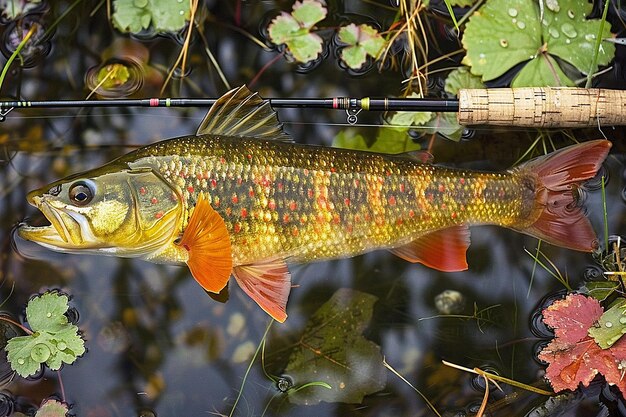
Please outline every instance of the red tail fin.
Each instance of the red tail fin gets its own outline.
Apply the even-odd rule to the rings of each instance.
[[[596,140],[567,147],[545,156],[539,157],[521,165],[518,169],[532,172],[538,177],[537,184],[537,198],[544,209],[535,223],[521,231],[559,246],[582,251],[592,251],[597,245],[597,237],[589,221],[585,216],[583,210],[576,205],[576,188],[583,181],[593,177],[606,157],[611,146],[611,142],[604,140]]]

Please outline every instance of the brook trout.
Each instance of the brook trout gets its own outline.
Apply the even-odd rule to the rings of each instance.
[[[240,287],[276,320],[283,322],[292,281],[285,262],[304,262],[354,256],[375,249],[386,249],[411,262],[418,262],[443,271],[466,270],[466,250],[470,242],[468,224],[494,224],[507,227],[573,250],[591,251],[596,243],[595,233],[576,200],[575,188],[583,181],[594,176],[611,147],[610,141],[600,140],[574,145],[525,163],[507,172],[493,173],[458,170],[425,163],[419,154],[389,155],[295,144],[284,132],[271,106],[243,86],[224,95],[211,108],[194,136],[177,137],[140,148],[101,167],[65,178],[27,194],[28,201],[39,209],[52,224],[40,228],[22,224],[18,229],[19,236],[60,252],[97,254],[140,258],[157,263],[186,264],[197,281],[207,292],[219,293],[233,274]]]

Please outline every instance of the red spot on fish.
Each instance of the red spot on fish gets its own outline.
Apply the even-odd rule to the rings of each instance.
[[[327,208],[327,204],[326,199],[324,196],[319,196],[317,200],[317,202],[320,207],[320,208],[325,209]]]
[[[340,216],[338,214],[334,214],[333,217],[333,223],[338,224],[340,223]]]
[[[291,201],[289,204],[289,208],[291,211],[295,211],[297,208],[297,203],[295,201]]]
[[[402,193],[406,192],[405,191],[405,186],[402,182],[399,186],[399,191]]]
[[[307,176],[309,175],[309,171],[308,169],[304,169],[303,172],[304,175]]]
[[[283,221],[284,223],[288,223],[290,219],[290,217],[288,213],[285,213],[283,216]]]
[[[454,219],[458,218],[457,217],[457,213],[456,212],[452,212],[451,214],[451,218]]]
[[[231,207],[227,207],[225,211],[226,215],[229,216],[232,214],[232,209]]]
[[[354,185],[355,187],[359,187],[360,185],[360,181],[357,179],[354,180]]]
[[[310,200],[311,199],[314,197],[314,193],[312,189],[310,188],[308,189],[307,190],[307,196]]]
[[[247,156],[246,156],[248,160],[252,160],[253,157],[252,154],[247,154]]]
[[[397,219],[396,222],[397,225],[402,225],[403,223],[403,219],[399,218],[401,219]]]
[[[233,204],[237,204],[238,202],[238,196],[235,194],[234,194],[231,199],[231,200]]]
[[[426,199],[430,202],[433,202],[434,201],[434,197],[433,193],[429,193],[431,192],[425,194]]]
[[[254,197],[255,194],[253,189],[251,188],[253,187],[250,187],[249,191],[248,195],[249,193],[249,197]]]
[[[153,204],[154,204],[158,203],[158,199],[156,197],[152,197],[151,202]]]
[[[335,167],[331,167],[330,170],[331,173],[335,173],[336,172],[336,168]]]
[[[371,216],[369,214],[365,214],[365,216],[364,216],[366,221],[370,221],[371,220]]]
[[[305,224],[306,222],[306,218],[303,214],[300,218],[300,222],[301,224]]]
[[[395,206],[396,204],[396,200],[395,195],[394,197],[393,195],[388,198],[388,202],[390,206]]]
[[[187,186],[187,190],[190,194],[194,193],[194,188],[193,186],[189,186],[188,188]]]
[[[243,181],[241,177],[238,177],[237,180],[237,184],[240,185],[241,185]]]
[[[268,204],[268,208],[271,210],[275,210],[276,208],[276,204],[274,200],[270,200]]]
[[[439,184],[438,189],[439,192],[442,193],[445,191],[445,186],[443,184]]]
[[[441,204],[441,209],[444,210],[447,208],[447,205],[444,203]]]
[[[234,227],[234,231],[235,233],[239,233],[241,230],[241,224],[239,223],[235,223]]]
[[[361,219],[360,214],[359,216],[358,214],[354,216],[354,221],[357,223],[361,221]]]
[[[386,171],[386,176],[391,176],[392,174],[392,172],[390,171]]]
[[[203,177],[202,173],[198,173],[197,175],[196,173],[196,178],[199,180],[201,180]]]
[[[141,195],[145,195],[147,192],[145,188],[146,187],[140,187],[139,192]]]
[[[352,224],[348,224],[346,227],[346,231],[349,233],[352,233],[353,231],[353,226]]]
[[[459,181],[461,185],[464,185],[466,182],[467,181],[463,178],[460,178]]]
[[[293,236],[297,236],[299,235],[299,231],[297,227],[294,226],[292,229],[292,234]]]
[[[242,208],[241,211],[241,216],[242,218],[246,218],[248,214],[247,210],[246,208]]]
[[[408,214],[410,218],[414,218],[415,216],[415,212],[414,210],[410,210]]]
[[[221,202],[220,202],[219,198],[216,197],[213,204],[215,208],[219,207]]]
[[[219,160],[219,161],[221,164],[225,164],[226,162],[225,158],[221,157]]]
[[[284,184],[281,182],[280,181],[277,185],[277,187],[279,191],[283,191],[284,187]]]
[[[211,179],[210,182],[211,186],[214,190],[215,187],[216,189],[217,183],[216,179]]]
[[[347,206],[350,206],[350,200],[349,198],[345,198],[344,200],[344,204]]]
[[[164,216],[164,212],[162,211],[160,211],[156,213],[155,216],[156,219],[160,219]]]

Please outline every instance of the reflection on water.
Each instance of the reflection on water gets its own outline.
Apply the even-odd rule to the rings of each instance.
[[[289,318],[285,324],[272,323],[261,350],[263,336],[270,323],[268,317],[233,284],[225,304],[207,297],[185,269],[114,258],[56,254],[21,240],[12,249],[11,232],[14,225],[28,216],[33,223],[43,222],[40,214],[25,202],[26,192],[67,174],[95,167],[136,147],[165,138],[194,133],[205,109],[98,109],[38,110],[13,111],[0,126],[1,162],[0,186],[1,308],[19,321],[24,318],[24,305],[32,295],[53,287],[72,295],[71,305],[79,312],[78,324],[86,340],[87,353],[73,365],[32,380],[16,378],[6,388],[10,401],[0,397],[0,415],[7,400],[15,410],[28,411],[50,396],[65,396],[77,416],[157,416],[229,414],[241,390],[235,415],[433,415],[420,392],[445,416],[470,415],[479,409],[485,388],[483,379],[442,365],[441,359],[471,368],[476,367],[549,390],[543,382],[544,365],[536,361],[535,354],[551,336],[536,314],[547,298],[562,294],[563,286],[523,251],[533,252],[537,241],[512,231],[489,226],[472,228],[472,244],[468,252],[469,271],[461,273],[443,273],[407,263],[382,251],[346,260],[291,266],[294,284],[288,306]],[[61,20],[51,40],[53,48],[32,70],[12,69],[2,88],[2,97],[17,96],[28,99],[82,99],[90,93],[84,76],[116,56],[99,53],[124,38],[108,27],[105,9],[82,4]],[[282,59],[269,66],[254,85],[265,97],[295,97],[393,95],[399,93],[402,74],[372,71],[355,79],[326,59],[302,75]],[[613,411],[622,405],[616,392],[599,381],[579,393],[548,398],[501,384],[503,392],[491,387],[489,415],[546,415],[556,412],[599,413],[603,406]],[[457,143],[436,139],[433,146],[434,160],[471,168],[504,169],[512,165],[535,138],[536,131],[478,130],[473,139]],[[207,41],[232,86],[248,82],[276,56],[220,22],[233,22],[230,2],[209,2],[212,26],[206,29]],[[329,145],[346,120],[341,112],[286,109],[278,112],[287,129],[298,142]],[[606,167],[610,179],[606,190],[609,233],[625,233],[623,129],[604,128],[604,133],[615,145]],[[188,81],[172,83],[168,95],[215,96],[226,90],[208,59],[201,37],[197,37],[190,51]],[[296,400],[326,389],[316,378],[316,373],[328,372],[317,360],[346,369],[351,376],[362,376],[366,395],[360,404]],[[334,319],[326,318],[324,307],[346,292],[364,294],[371,306],[371,324],[355,324],[352,334],[326,352],[323,347],[328,340],[341,335]],[[175,59],[181,46],[172,38],[154,37],[141,41],[150,54],[140,56],[151,68],[138,74],[158,73],[141,84],[139,96],[157,96],[167,68]],[[600,273],[591,256],[543,244],[540,248],[575,288]],[[244,3],[242,25],[257,37],[260,16],[274,16],[272,2]],[[603,219],[600,188],[591,186],[584,199],[596,231],[602,232]],[[351,349],[359,343],[379,350],[389,367],[378,375],[371,358],[362,358]],[[299,373],[291,362],[295,348],[312,356],[312,366]],[[379,123],[381,114],[359,114],[359,123]],[[578,140],[599,138],[598,131],[575,132]],[[560,132],[551,133],[558,146],[569,143]],[[374,127],[359,129],[364,136],[375,137]],[[332,390],[351,389],[337,379]],[[256,352],[257,358],[248,373],[249,361]],[[362,15],[376,15],[363,5]],[[6,368],[0,367],[0,379],[6,379]],[[379,385],[367,382],[374,374]],[[55,19],[61,13],[52,6]]]

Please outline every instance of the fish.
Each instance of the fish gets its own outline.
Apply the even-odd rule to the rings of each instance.
[[[392,155],[293,143],[269,103],[243,86],[225,93],[209,110],[195,134],[164,140],[139,148],[100,167],[66,177],[27,194],[27,201],[41,211],[51,225],[37,226],[21,223],[16,231],[20,237],[59,252],[138,258],[157,263],[186,265],[199,285],[209,293],[219,293],[226,288],[230,277],[270,316],[281,323],[287,318],[286,306],[292,283],[287,263],[303,263],[356,256],[376,249],[385,249],[406,260],[443,271],[467,270],[466,252],[470,242],[469,225],[494,224],[524,233],[565,248],[589,252],[598,246],[596,235],[581,206],[577,191],[587,179],[593,178],[612,147],[608,140],[596,140],[573,145],[534,159],[501,173],[464,170],[433,164],[423,152]]]

